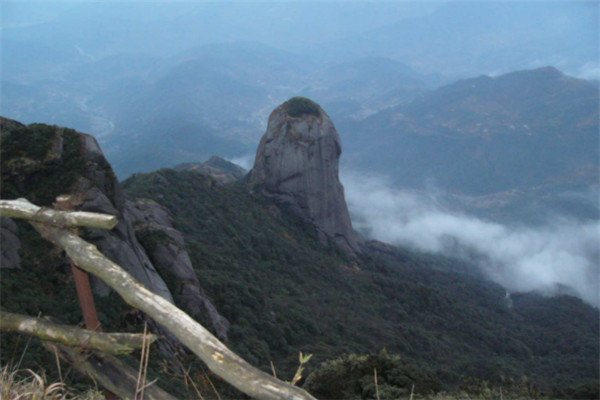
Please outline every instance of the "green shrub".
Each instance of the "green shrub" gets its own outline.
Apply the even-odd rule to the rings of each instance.
[[[36,204],[42,206],[50,206],[57,196],[68,192],[79,176],[83,175],[87,160],[83,153],[82,135],[74,130],[41,124],[32,124],[26,127],[20,127],[3,132],[1,140],[1,165],[2,177],[1,198],[6,199],[24,197]]]
[[[350,354],[333,360],[326,361],[307,378],[304,388],[317,397],[327,399],[375,399],[378,393],[384,399],[408,398],[411,392],[420,393],[426,393],[439,391],[441,385],[434,379],[426,375],[422,368],[415,367],[412,363],[402,359],[399,355],[390,355],[383,349],[379,354],[363,355]],[[377,374],[377,386],[375,382],[375,370]]]
[[[320,114],[320,108],[318,104],[307,98],[303,97],[293,97],[284,104],[287,112],[291,117],[299,117],[303,115],[313,115],[319,118]]]

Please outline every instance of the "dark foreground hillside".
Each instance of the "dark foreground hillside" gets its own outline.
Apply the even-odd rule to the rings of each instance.
[[[252,363],[270,372],[272,361],[280,378],[291,379],[297,365],[298,352],[313,353],[303,384],[319,398],[376,398],[372,372],[377,368],[382,398],[408,398],[413,384],[417,394],[466,391],[479,398],[486,385],[521,388],[524,397],[587,398],[598,398],[598,311],[573,297],[545,298],[535,294],[513,294],[509,300],[502,288],[477,276],[469,266],[458,261],[375,243],[366,244],[360,257],[355,261],[334,248],[321,245],[312,226],[264,199],[248,193],[242,185],[222,186],[211,178],[192,171],[163,170],[134,176],[119,185],[109,165],[96,153],[95,162],[84,153],[85,138],[76,131],[43,125],[2,125],[2,174],[1,199],[23,197],[49,207],[56,195],[79,188],[84,180],[103,176],[107,194],[124,192],[131,199],[149,199],[171,210],[175,228],[182,232],[199,281],[220,313],[230,322],[228,345]],[[3,310],[33,315],[54,316],[73,326],[81,321],[73,282],[63,255],[44,241],[25,223],[17,223],[21,267],[1,270],[0,303]],[[58,378],[55,356],[43,349],[38,340],[2,333],[0,359],[2,366],[21,360],[21,368],[44,369],[50,378]],[[95,296],[100,318],[106,331],[143,331],[143,326],[135,311],[113,294]],[[151,355],[150,379],[180,398],[191,397],[170,364],[156,348]],[[161,235],[138,237],[147,252],[167,238]],[[80,389],[94,384],[65,369],[63,373]],[[198,372],[203,367],[184,356],[181,361]],[[167,287],[173,288],[170,276],[163,274]]]

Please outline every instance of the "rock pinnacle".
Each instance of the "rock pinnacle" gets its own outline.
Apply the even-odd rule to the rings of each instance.
[[[340,137],[331,119],[319,105],[306,98],[295,97],[276,108],[270,115],[266,132],[262,138],[257,151],[254,166],[248,177],[248,182],[254,190],[285,204],[296,214],[311,221],[317,229],[322,243],[333,241],[347,252],[353,255],[360,252],[357,239],[351,223],[344,195],[344,190],[338,174],[341,145]]]

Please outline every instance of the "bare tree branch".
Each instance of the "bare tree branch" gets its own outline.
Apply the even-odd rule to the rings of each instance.
[[[134,350],[142,347],[144,334],[116,333],[104,333],[57,324],[41,318],[35,318],[3,311],[0,311],[0,331],[12,331],[26,334],[36,336],[43,340],[57,342],[68,346],[99,350],[105,353],[114,354],[121,354],[130,353]],[[150,334],[145,337],[147,341],[153,342],[157,339],[155,335]]]
[[[62,227],[85,226],[106,229],[111,229],[118,224],[118,217],[105,214],[86,212],[73,212],[59,211],[48,208],[41,208],[22,198],[15,200],[0,200],[0,217],[19,218],[23,218],[31,221],[47,223]]]

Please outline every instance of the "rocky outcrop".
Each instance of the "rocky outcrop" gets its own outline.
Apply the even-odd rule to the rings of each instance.
[[[0,120],[2,131],[2,197],[7,199],[23,197],[40,206],[52,206],[56,196],[66,194],[71,196],[70,203],[73,209],[111,214],[118,216],[119,224],[111,231],[90,228],[81,230],[83,236],[94,243],[106,255],[121,266],[147,288],[173,302],[172,297],[166,285],[149,260],[144,250],[135,237],[134,231],[124,209],[124,198],[116,177],[94,137],[65,128],[40,124],[24,125],[4,118]],[[107,295],[111,290],[100,281],[92,277],[92,284],[98,294]],[[4,237],[9,237],[5,232]]]
[[[155,207],[139,207],[134,204],[126,202],[117,178],[94,137],[65,128],[45,125],[23,125],[17,122],[2,118],[0,124],[2,131],[2,198],[24,197],[41,206],[50,206],[58,194],[70,194],[73,209],[117,215],[119,224],[111,231],[91,228],[80,229],[80,234],[87,240],[95,244],[102,253],[118,264],[148,289],[193,314],[208,314],[217,334],[226,338],[228,323],[216,311],[201,289],[186,252],[182,251],[183,239],[180,233],[173,229],[169,219],[164,212]],[[3,219],[1,235],[2,241],[2,267],[18,267],[18,239],[15,235],[16,225],[7,219]],[[146,249],[140,241],[135,228],[141,222],[155,230],[164,233],[169,239],[169,244]],[[101,281],[92,276],[92,285],[96,294],[108,295],[111,289]],[[177,290],[174,297],[170,288]]]
[[[204,163],[185,163],[175,166],[174,169],[178,171],[187,170],[195,171],[205,175],[211,176],[215,181],[221,184],[227,184],[239,181],[241,179],[246,175],[247,171],[241,167],[220,157],[214,156]]]
[[[177,230],[173,228],[172,217],[167,209],[156,203],[145,200],[138,200],[134,202],[126,201],[126,209],[134,226],[137,236],[144,247],[151,261],[165,281],[174,297],[175,302],[187,313],[201,322],[209,322],[213,327],[218,337],[227,341],[227,334],[230,324],[216,309],[201,287],[185,247],[183,235]]]
[[[105,158],[95,138],[90,135],[79,133],[81,137],[82,154],[87,161],[85,168],[70,191],[76,198],[80,198],[80,204],[75,205],[79,210],[117,215],[120,223],[112,230],[94,229],[87,229],[85,237],[96,245],[100,251],[113,261],[120,265],[137,280],[149,289],[173,303],[173,298],[166,284],[150,260],[145,250],[136,237],[129,213],[125,206],[125,200],[115,175]],[[95,291],[101,294],[108,294],[108,288],[100,280],[93,280]]]
[[[357,238],[353,230],[344,195],[344,190],[338,175],[339,160],[341,153],[341,139],[330,118],[320,106],[310,100],[302,98],[294,98],[275,109],[270,115],[267,130],[263,136],[258,148],[253,169],[246,178],[251,189],[285,204],[296,214],[311,221],[319,231],[321,240],[325,242],[331,240],[347,252],[353,255],[360,251]]]

